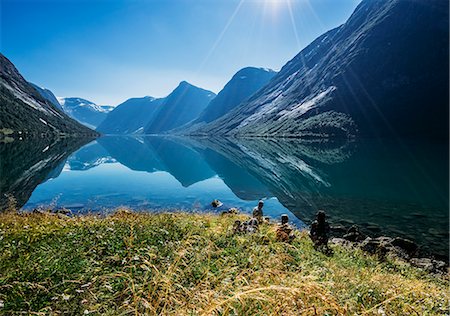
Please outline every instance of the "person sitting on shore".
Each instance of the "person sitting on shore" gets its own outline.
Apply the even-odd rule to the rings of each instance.
[[[276,231],[276,239],[279,241],[284,242],[288,242],[292,241],[295,237],[294,232],[293,234],[294,229],[289,224],[289,219],[287,214],[283,214],[282,216],[281,214],[281,223],[278,227]]]
[[[254,218],[252,218],[246,223],[248,223],[247,230],[249,233],[253,233],[257,231],[258,231],[259,227],[259,223],[258,219]]]
[[[257,219],[259,223],[262,223],[263,215],[263,209],[264,203],[261,199],[258,203],[258,206],[254,207],[253,212],[253,217]]]
[[[328,242],[330,230],[330,226],[326,220],[326,216],[324,211],[318,211],[317,215],[317,219],[312,223],[310,233],[310,237],[314,244],[314,248],[317,250],[320,250],[328,254],[331,250],[328,247]]]
[[[252,218],[247,221],[241,222],[240,220],[236,220],[234,223],[233,228],[233,233],[254,233],[258,231],[259,227],[259,223],[257,219],[256,218]]]

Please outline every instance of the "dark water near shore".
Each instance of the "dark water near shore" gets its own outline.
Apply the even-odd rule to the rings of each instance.
[[[333,141],[315,142],[295,140],[255,139],[213,139],[158,137],[103,137],[84,145],[82,141],[64,140],[48,140],[18,141],[0,145],[1,193],[0,205],[4,206],[8,202],[5,193],[16,197],[18,205],[28,210],[42,206],[65,207],[77,212],[101,211],[105,209],[126,206],[144,210],[153,209],[157,210],[192,209],[199,211],[211,210],[210,202],[216,198],[225,203],[222,208],[237,207],[249,213],[259,199],[266,199],[265,213],[274,218],[286,212],[297,226],[309,225],[318,209],[325,209],[333,225],[349,226],[356,223],[369,235],[400,236],[415,240],[426,251],[448,259],[449,192],[448,175],[449,171],[448,144],[436,142],[388,141]]]

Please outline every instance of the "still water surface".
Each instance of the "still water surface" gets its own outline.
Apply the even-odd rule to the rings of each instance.
[[[3,193],[15,195],[19,205],[28,210],[43,206],[66,207],[78,212],[101,211],[124,205],[143,210],[168,210],[181,209],[201,211],[211,211],[211,200],[218,198],[225,204],[222,208],[237,207],[249,214],[260,198],[265,200],[265,214],[275,218],[284,213],[288,213],[294,224],[301,227],[310,223],[318,209],[326,210],[333,225],[349,226],[356,223],[369,235],[399,236],[414,239],[424,250],[448,258],[448,209],[449,205],[448,186],[448,144],[424,142],[349,141],[309,142],[297,140],[255,139],[214,139],[159,137],[102,137],[83,146],[70,140],[21,142],[0,145],[0,153],[2,174],[1,187]],[[6,203],[3,197],[0,203]]]

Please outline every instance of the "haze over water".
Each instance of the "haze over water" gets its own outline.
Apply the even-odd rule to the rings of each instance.
[[[358,141],[333,141],[311,142],[296,140],[262,139],[215,139],[160,137],[109,137],[105,136],[81,147],[66,140],[48,144],[44,142],[13,142],[2,147],[2,186],[18,196],[18,203],[26,210],[44,206],[71,208],[74,212],[104,211],[123,206],[152,211],[177,210],[213,211],[210,204],[213,199],[220,199],[225,205],[216,212],[232,207],[237,207],[249,214],[260,198],[265,200],[265,214],[275,218],[286,212],[298,227],[310,224],[319,208],[326,211],[333,225],[350,226],[355,223],[371,236],[385,235],[406,237],[414,240],[425,250],[443,257],[448,257],[448,145],[442,143]],[[8,161],[14,161],[17,167],[9,171]]]

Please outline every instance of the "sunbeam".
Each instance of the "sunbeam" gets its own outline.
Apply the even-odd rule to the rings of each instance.
[[[240,0],[238,4],[221,32],[214,43],[197,70],[195,76],[196,77],[200,74],[205,65],[220,43],[239,11],[245,0]]]

